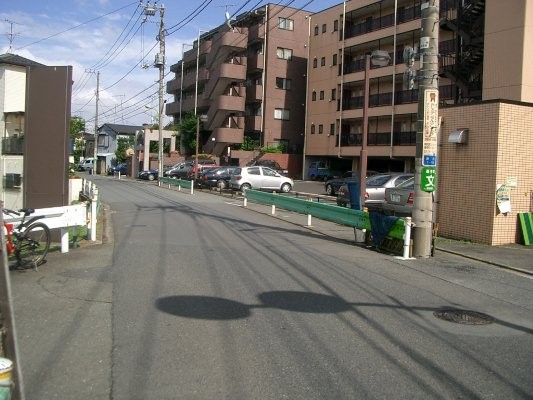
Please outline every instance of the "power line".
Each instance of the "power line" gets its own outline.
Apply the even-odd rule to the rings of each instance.
[[[90,20],[84,22],[62,31],[58,32],[46,37],[33,42],[19,48],[21,49],[40,43],[44,41],[75,29],[88,24],[95,21],[112,14],[122,10],[132,5],[137,3],[137,1],[130,3],[120,8],[105,14],[101,15]]]

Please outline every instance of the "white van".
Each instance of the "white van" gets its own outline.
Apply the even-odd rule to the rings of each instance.
[[[78,171],[88,171],[92,169],[94,169],[96,163],[95,162],[96,159],[94,158],[87,158],[79,162],[78,169]]]

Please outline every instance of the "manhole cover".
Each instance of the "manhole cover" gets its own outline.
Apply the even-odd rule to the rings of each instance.
[[[450,322],[469,325],[485,325],[493,323],[495,320],[494,318],[486,314],[479,312],[469,310],[447,309],[436,311],[432,314],[437,318]]]

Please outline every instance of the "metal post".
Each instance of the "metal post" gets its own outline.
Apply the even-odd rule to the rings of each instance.
[[[439,23],[439,0],[431,0],[421,4],[420,69],[418,115],[418,127],[416,139],[415,176],[415,195],[413,213],[413,221],[414,225],[413,234],[414,245],[413,252],[414,257],[426,258],[431,257],[433,200],[434,183],[436,175],[436,168],[438,125],[438,57]]]
[[[196,143],[195,158],[194,177],[194,181],[195,183],[197,179],[198,169],[198,162],[199,142],[199,131],[200,121],[200,117],[199,115],[195,115],[196,119]]]
[[[367,162],[368,155],[367,153],[368,131],[368,119],[369,97],[369,92],[370,88],[369,79],[371,55],[367,53],[365,60],[365,69],[364,92],[363,119],[363,135],[360,156],[360,204],[362,208],[364,206],[366,186]]]

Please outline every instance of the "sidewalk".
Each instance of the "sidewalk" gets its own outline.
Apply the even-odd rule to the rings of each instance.
[[[448,253],[483,262],[503,268],[526,274],[533,276],[533,246],[526,246],[518,244],[512,244],[497,246],[492,246],[443,238],[437,238],[435,246],[435,257],[437,258],[444,253]],[[280,209],[276,209],[276,215],[272,216],[307,228],[316,232],[351,243],[355,243],[354,229],[317,218],[312,218],[312,225],[307,227],[307,216]],[[271,215],[271,206],[248,202],[247,207],[248,209]]]

